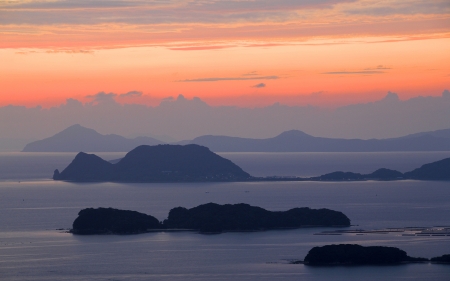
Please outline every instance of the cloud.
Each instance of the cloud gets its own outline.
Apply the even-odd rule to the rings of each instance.
[[[387,0],[383,1],[369,0],[210,0],[203,1],[179,0],[97,0],[19,0],[17,1],[0,1],[0,32],[4,37],[0,44],[2,48],[20,47],[25,48],[63,48],[62,52],[90,53],[90,49],[103,48],[121,48],[131,46],[165,46],[172,50],[189,51],[227,48],[235,46],[246,47],[269,47],[288,44],[289,41],[303,42],[307,39],[322,37],[334,38],[338,35],[362,37],[373,36],[402,36],[414,34],[435,34],[448,32],[448,15],[450,7],[447,0]],[[174,46],[174,42],[183,43],[190,42],[191,46]],[[285,42],[278,42],[282,37]],[[394,14],[400,16],[384,16]]]
[[[392,68],[382,65],[378,65],[377,67],[373,68],[368,68],[364,69],[364,71],[377,70],[388,70],[392,69]]]
[[[400,0],[388,1],[372,1],[368,1],[360,2],[353,5],[349,5],[344,10],[345,13],[352,14],[365,15],[378,16],[399,15],[432,14],[443,14],[448,13],[450,6],[447,0],[414,0],[404,1]]]
[[[264,83],[261,83],[257,84],[251,87],[256,88],[262,88],[266,87],[266,84]]]
[[[190,79],[180,80],[176,82],[208,82],[227,81],[236,81],[255,80],[275,80],[280,78],[277,76],[255,76],[253,77],[216,77],[204,78]]]
[[[315,91],[317,92],[312,92],[310,95],[310,97],[317,98],[319,98],[323,96],[326,92],[324,91]]]
[[[236,46],[199,46],[179,47],[172,47],[168,48],[171,50],[186,51],[192,51],[211,50],[222,49],[234,47]]]
[[[450,98],[450,91],[446,89],[446,91],[445,89],[442,93],[442,97],[449,98]]]
[[[63,53],[72,54],[93,54],[94,52],[94,50],[84,49],[70,49],[65,48],[61,49],[51,49],[46,51],[46,53],[53,54]]]
[[[119,95],[119,97],[139,97],[143,95],[143,92],[139,91],[130,91],[126,93],[124,93]]]
[[[320,74],[337,75],[356,75],[363,74],[361,75],[381,74],[386,73],[385,69],[386,70],[389,70],[393,68],[383,65],[379,65],[375,67],[371,67],[360,70],[352,71],[338,71],[324,72]]]
[[[360,71],[342,71],[328,72],[324,72],[320,74],[335,75],[350,75],[367,74],[381,74],[385,73],[385,71],[371,70],[364,70]]]
[[[93,100],[93,101],[98,102],[115,102],[114,98],[118,95],[114,93],[106,93],[102,91],[94,95],[87,95],[86,98],[94,99]]]
[[[253,71],[246,73],[241,76],[254,76],[258,75],[258,72],[256,71]]]
[[[174,97],[170,96],[165,98],[164,97],[161,101],[163,102],[164,101],[173,101],[174,99]]]
[[[17,1],[5,4],[0,6],[7,14],[0,19],[0,24],[101,24],[117,23],[128,24],[154,24],[177,23],[206,23],[254,21],[259,22],[269,19],[285,19],[294,16],[296,10],[308,10],[313,8],[326,9],[339,2],[348,2],[353,0],[260,0],[256,1],[248,0],[238,1],[232,0],[208,1],[152,0],[148,1],[136,0],[104,0],[100,1],[84,0],[66,0],[64,1]]]
[[[68,98],[67,100],[66,98],[66,106],[70,108],[79,108],[83,106],[82,102],[81,102],[78,100],[72,98]]]
[[[351,71],[338,71],[324,72],[320,74],[339,75],[356,75],[361,74],[365,75],[378,74],[382,74],[387,72],[384,70],[389,70],[393,68],[391,68],[383,65],[379,65],[375,67],[366,68],[361,70]]]

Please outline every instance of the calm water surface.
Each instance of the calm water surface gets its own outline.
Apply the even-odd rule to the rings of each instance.
[[[351,220],[354,228],[371,229],[392,227],[450,225],[450,182],[401,181],[397,182],[353,182],[331,183],[309,182],[170,184],[74,184],[47,180],[55,168],[63,169],[73,158],[74,154],[34,154],[2,153],[0,157],[0,264],[0,280],[260,280],[449,280],[450,265],[415,264],[398,266],[327,267],[318,268],[286,264],[291,259],[303,259],[310,248],[333,243],[355,243],[363,245],[382,245],[399,247],[412,256],[431,257],[450,253],[450,237],[414,237],[386,234],[325,236],[312,234],[329,229],[317,228],[249,233],[228,233],[217,235],[202,235],[191,232],[169,233],[154,233],[126,236],[73,236],[57,229],[70,227],[79,210],[86,207],[111,207],[134,210],[150,214],[161,220],[166,217],[170,209],[177,206],[192,207],[208,202],[225,203],[247,203],[271,210],[285,210],[296,207],[328,208],[344,212]],[[241,154],[231,153],[222,154],[254,175],[314,175],[336,170],[369,172],[381,166],[406,171],[425,163],[449,157],[449,153],[412,153],[396,153],[378,154],[306,153]],[[109,160],[120,158],[123,153],[101,155]]]

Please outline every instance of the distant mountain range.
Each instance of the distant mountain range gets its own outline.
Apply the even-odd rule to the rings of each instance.
[[[436,131],[422,132],[397,138],[364,140],[360,139],[344,139],[315,137],[298,130],[286,131],[273,138],[259,139],[207,135],[198,137],[192,140],[188,140],[175,143],[181,145],[196,144],[208,147],[211,151],[218,152],[370,152],[393,151],[450,151],[450,129]],[[128,151],[140,145],[156,145],[164,143],[151,137],[139,137],[130,139],[117,135],[102,135],[93,130],[78,125],[74,125],[51,137],[27,144],[23,150],[25,152],[111,152],[123,152]]]
[[[397,138],[385,139],[372,139],[368,140],[354,139],[340,139],[317,137],[312,136],[297,130],[287,131],[273,138],[261,139],[256,139],[221,136],[214,136],[210,135],[198,137],[192,140],[179,142],[179,144],[196,144],[205,146],[216,152],[370,152],[393,151],[450,151],[450,129],[437,131],[420,133]]]
[[[86,128],[78,124],[69,127],[53,136],[45,139],[29,143],[25,147],[22,151],[25,152],[78,152],[82,151],[87,152],[120,152],[129,151],[138,146],[143,145],[156,145],[164,143],[151,137],[138,137],[131,139],[121,136],[113,134],[107,135],[103,135],[92,129]]]

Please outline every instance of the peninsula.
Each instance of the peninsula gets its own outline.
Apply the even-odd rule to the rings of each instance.
[[[134,234],[152,231],[183,230],[199,231],[201,233],[219,233],[233,231],[237,232],[258,231],[277,229],[288,229],[306,227],[350,227],[350,219],[342,213],[337,211],[326,209],[294,208],[287,211],[269,211],[262,208],[245,204],[229,204],[221,205],[213,203],[208,203],[189,209],[179,207],[171,209],[167,219],[162,222],[151,216],[133,211],[104,208],[95,209],[91,208],[81,210],[73,223],[71,233],[84,235],[95,234]]]

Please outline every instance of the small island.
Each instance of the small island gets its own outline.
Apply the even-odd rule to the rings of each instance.
[[[389,265],[414,262],[424,262],[429,260],[425,258],[419,258],[409,257],[405,251],[394,247],[374,246],[370,246],[366,247],[354,244],[344,244],[334,245],[335,244],[319,247],[315,247],[310,250],[304,260],[304,265],[317,266],[344,265]]]
[[[78,214],[78,216],[73,223],[73,227],[70,232],[74,234],[84,235],[101,234],[135,234],[148,232],[149,230],[158,229],[162,227],[159,221],[152,216],[134,211],[113,209],[114,208],[99,208],[95,209],[91,208],[81,210]]]
[[[198,231],[202,233],[218,233],[234,231],[238,232],[271,230],[272,229],[288,229],[306,227],[350,227],[350,219],[341,212],[325,209],[296,208],[285,211],[269,211],[259,207],[251,206],[247,204],[229,204],[221,205],[213,203],[208,203],[189,209],[179,207],[171,209],[167,219],[162,222],[151,216],[139,212],[109,208],[100,208],[96,209],[90,208],[81,210],[73,223],[71,233],[84,235],[93,234],[135,234],[153,231],[180,230]]]

